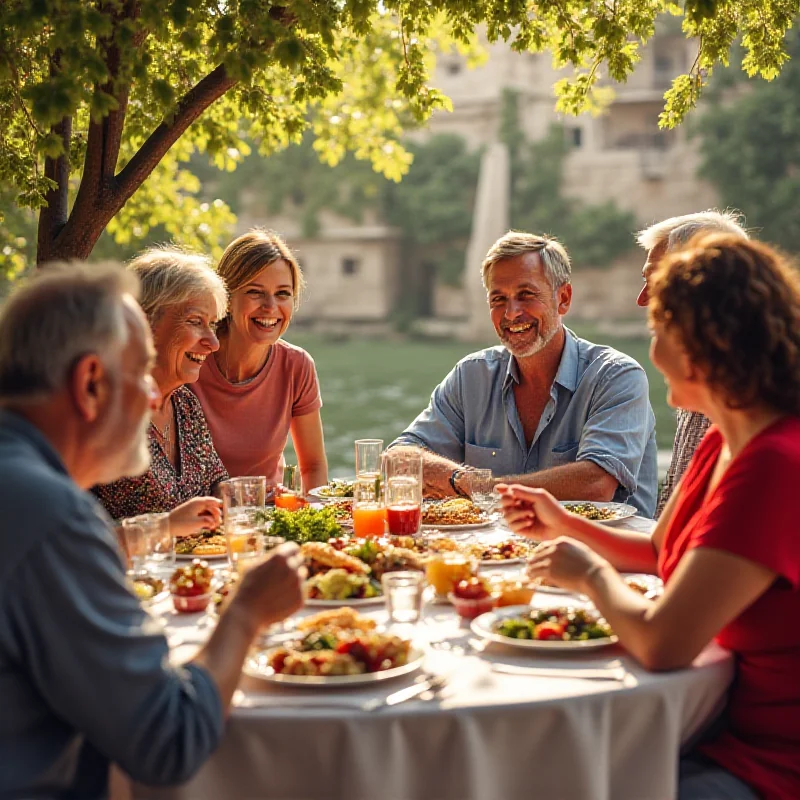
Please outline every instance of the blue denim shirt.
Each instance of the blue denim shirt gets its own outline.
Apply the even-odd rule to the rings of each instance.
[[[221,740],[224,722],[219,693],[209,673],[198,665],[170,666],[167,642],[158,624],[144,610],[126,586],[124,569],[109,519],[98,503],[71,480],[57,453],[37,428],[16,414],[0,411],[0,505],[2,509],[0,577],[0,798],[106,798],[109,761],[115,761],[134,779],[150,784],[185,782],[203,763]]]
[[[609,347],[587,342],[566,329],[567,335],[558,370],[531,445],[527,446],[512,387],[520,381],[517,362],[506,348],[497,346],[465,356],[432,393],[430,404],[393,443],[419,445],[456,462],[480,468],[491,468],[495,477],[529,473],[583,460],[593,461],[615,478],[619,484],[614,500],[631,502],[646,517],[654,516],[657,492],[657,453],[655,435],[655,419],[649,402],[647,377],[641,366],[632,358]]]

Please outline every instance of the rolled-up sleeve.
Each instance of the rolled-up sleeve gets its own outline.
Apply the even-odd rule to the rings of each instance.
[[[465,426],[463,404],[463,384],[462,365],[458,364],[434,390],[428,406],[390,446],[399,445],[414,445],[422,447],[455,462],[462,463],[464,458]]]
[[[630,494],[635,493],[646,447],[655,423],[654,417],[649,401],[649,389],[646,373],[639,365],[624,363],[612,363],[606,367],[593,392],[589,414],[583,428],[576,460],[587,460],[595,463],[611,475]]]
[[[171,667],[167,644],[157,622],[144,612],[124,584],[124,575],[115,544],[102,519],[89,507],[78,510],[27,554],[4,593],[5,612],[15,633],[13,645],[36,687],[55,714],[84,735],[95,748],[122,767],[133,779],[154,785],[184,782],[198,769],[219,743],[224,723],[220,698],[214,681],[204,669],[194,665]]]

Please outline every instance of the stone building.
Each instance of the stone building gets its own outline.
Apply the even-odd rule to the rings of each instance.
[[[478,339],[490,334],[484,323],[485,301],[477,269],[489,244],[508,228],[508,176],[501,173],[509,161],[498,151],[500,115],[505,88],[517,92],[520,124],[531,142],[543,137],[554,122],[562,123],[572,147],[564,163],[563,190],[566,197],[594,204],[612,200],[622,209],[633,212],[640,226],[673,215],[704,209],[716,204],[714,189],[697,178],[698,154],[685,129],[659,131],[657,124],[665,92],[673,77],[690,69],[695,47],[669,21],[642,50],[641,60],[626,85],[614,85],[615,96],[604,115],[571,117],[556,114],[552,85],[562,75],[553,69],[550,54],[516,54],[504,42],[486,46],[489,56],[483,65],[470,70],[463,57],[455,53],[440,55],[433,83],[453,100],[454,112],[437,112],[419,138],[442,133],[458,134],[473,148],[485,148],[480,183],[462,288],[455,288],[419,278],[426,265],[404,264],[398,234],[371,215],[360,226],[327,212],[322,214],[320,232],[313,240],[301,237],[299,223],[289,215],[269,219],[270,226],[282,231],[299,254],[310,279],[310,291],[297,321],[332,327],[354,325],[370,327],[391,318],[400,301],[404,282],[415,281],[431,317],[424,324],[429,333],[456,334]],[[609,271],[579,270],[575,276],[577,302],[573,312],[594,319],[635,315],[631,299],[638,290],[641,256],[634,252]],[[240,228],[265,222],[253,204],[240,218]]]

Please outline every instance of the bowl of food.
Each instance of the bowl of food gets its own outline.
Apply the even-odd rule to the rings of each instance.
[[[499,607],[522,605],[529,605],[533,596],[535,591],[535,587],[533,583],[523,578],[515,578],[511,579],[502,577],[491,581],[491,591],[496,601],[496,605]]]
[[[482,578],[473,577],[468,579],[460,580],[447,596],[458,614],[462,619],[471,620],[494,609],[496,601],[488,585]]]
[[[213,571],[205,560],[195,559],[190,564],[178,568],[170,578],[169,587],[176,611],[183,613],[193,613],[205,610],[212,597],[211,587],[213,576]]]

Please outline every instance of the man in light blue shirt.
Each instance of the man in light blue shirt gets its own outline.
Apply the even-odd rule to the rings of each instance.
[[[492,322],[502,344],[463,358],[432,394],[430,404],[392,444],[423,447],[426,493],[433,495],[466,494],[467,468],[490,468],[497,480],[545,488],[562,500],[628,501],[649,518],[655,512],[657,485],[655,419],[649,402],[647,375],[637,362],[612,348],[581,340],[562,324],[572,300],[571,269],[566,251],[555,239],[511,231],[493,244],[482,266]]]

